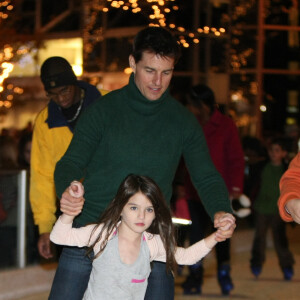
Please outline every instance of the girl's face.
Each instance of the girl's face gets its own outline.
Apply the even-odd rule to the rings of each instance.
[[[122,224],[121,222],[120,229],[122,225],[123,233],[125,229],[127,234],[140,234],[146,230],[150,227],[155,217],[154,207],[149,199],[143,194],[139,192],[132,196],[124,207],[121,214]]]

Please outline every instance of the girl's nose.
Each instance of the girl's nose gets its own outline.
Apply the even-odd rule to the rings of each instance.
[[[140,211],[139,214],[139,219],[144,219],[145,217],[145,212],[144,211]]]

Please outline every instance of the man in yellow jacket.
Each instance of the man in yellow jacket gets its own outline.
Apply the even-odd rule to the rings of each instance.
[[[45,90],[50,100],[48,104],[38,115],[35,122],[33,133],[31,156],[30,200],[35,223],[38,227],[39,231],[38,250],[40,255],[47,259],[53,257],[50,245],[50,240],[49,236],[56,219],[56,213],[57,209],[56,200],[56,195],[53,175],[56,163],[63,155],[67,149],[72,138],[75,125],[83,110],[101,96],[97,88],[83,81],[78,80],[69,62],[62,57],[55,56],[47,59],[43,64],[41,68],[41,79]],[[102,90],[101,94],[106,94]]]

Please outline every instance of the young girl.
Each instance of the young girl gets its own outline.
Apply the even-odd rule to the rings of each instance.
[[[194,264],[207,254],[217,242],[215,238],[219,237],[218,231],[197,243],[186,249],[176,247],[171,215],[162,193],[156,183],[148,177],[129,174],[121,184],[115,197],[103,214],[98,224],[93,224],[78,228],[71,228],[74,217],[64,213],[59,217],[51,233],[50,238],[53,243],[71,246],[88,247],[87,254],[94,253],[93,262],[93,267],[87,289],[83,299],[93,299],[110,300],[114,299],[131,300],[139,300],[144,299],[147,285],[147,279],[151,271],[150,262],[154,260],[166,263],[166,269],[173,271],[175,266],[175,261],[179,264]],[[78,182],[73,182],[69,188],[73,196],[81,197],[83,193],[83,186]],[[234,222],[233,217],[228,214],[223,217],[230,227]],[[79,208],[77,214],[81,213]]]

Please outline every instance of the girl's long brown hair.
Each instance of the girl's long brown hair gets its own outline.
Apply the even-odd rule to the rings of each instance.
[[[155,217],[151,225],[147,230],[147,232],[160,235],[161,238],[166,251],[166,267],[168,271],[173,271],[176,264],[174,254],[176,249],[176,245],[174,233],[174,228],[169,208],[160,189],[156,183],[149,177],[130,174],[124,180],[121,184],[114,199],[112,201],[102,215],[98,223],[93,230],[90,237],[90,242],[93,235],[100,224],[104,225],[103,227],[93,243],[88,248],[88,254],[92,252],[96,243],[103,239],[103,242],[101,243],[99,252],[95,253],[94,260],[102,253],[106,246],[110,235],[112,234],[118,223],[121,219],[120,215],[124,207],[132,196],[139,192],[146,196],[150,201],[154,207]],[[104,240],[102,237],[104,234]]]

